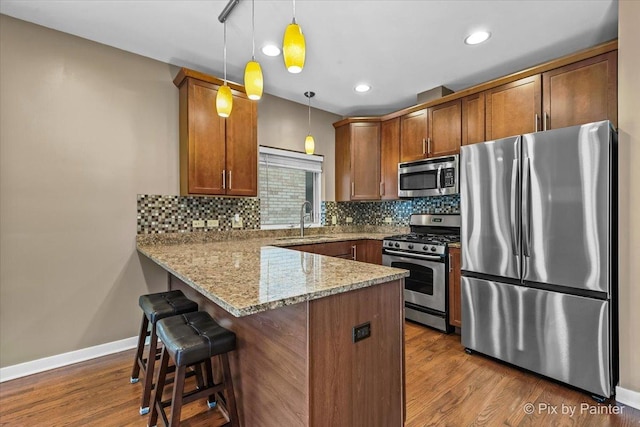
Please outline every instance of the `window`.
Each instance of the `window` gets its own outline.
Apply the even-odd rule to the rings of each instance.
[[[305,223],[320,226],[321,192],[321,177],[323,156],[313,155],[273,148],[259,146],[259,194],[261,210],[261,228],[276,228],[297,227],[300,223],[300,214],[302,203],[308,200],[312,205],[312,209],[306,208]]]

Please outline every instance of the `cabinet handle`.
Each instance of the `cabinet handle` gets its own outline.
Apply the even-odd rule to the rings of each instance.
[[[543,129],[544,131],[548,130],[548,114],[545,112],[543,116]]]
[[[429,138],[427,138],[427,154],[431,154],[431,139]]]
[[[452,271],[452,260],[451,253],[448,254],[449,264],[449,268],[448,270],[450,274]]]
[[[222,173],[222,188],[225,189],[226,189],[226,170],[223,170]]]
[[[228,189],[231,190],[232,188],[232,172],[231,170],[228,172],[229,176],[229,185]]]
[[[537,113],[536,112],[534,119],[534,131],[537,132],[539,131],[538,122],[539,124],[539,117]]]
[[[352,258],[354,261],[357,260],[357,247],[356,245],[352,245]]]
[[[351,196],[355,196],[355,185],[353,181],[351,183]]]
[[[380,182],[380,194],[381,196],[385,194],[385,191],[384,182]]]
[[[422,140],[423,155],[426,154],[426,140],[424,137]]]

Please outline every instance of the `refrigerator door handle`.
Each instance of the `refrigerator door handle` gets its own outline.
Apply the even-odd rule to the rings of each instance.
[[[510,211],[511,239],[513,255],[518,256],[519,254],[518,242],[520,241],[519,231],[519,227],[516,226],[518,217],[518,206],[519,204],[517,198],[518,172],[519,167],[518,163],[518,159],[514,159],[513,162],[512,174],[511,178]]]
[[[524,158],[524,167],[522,180],[523,182],[522,209],[522,213],[523,235],[522,239],[523,243],[523,254],[526,258],[531,256],[530,241],[531,223],[531,217],[530,194],[531,190],[530,167],[530,158]]]

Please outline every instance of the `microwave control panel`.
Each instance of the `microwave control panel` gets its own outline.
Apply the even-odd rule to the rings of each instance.
[[[454,187],[455,185],[455,168],[446,168],[448,169],[444,169],[444,187]]]

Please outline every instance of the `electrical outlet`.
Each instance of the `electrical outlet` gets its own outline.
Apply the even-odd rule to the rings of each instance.
[[[209,219],[211,220],[207,220],[207,224],[206,222],[207,228],[215,228],[219,227],[219,220],[215,219],[216,220]]]
[[[242,228],[243,226],[243,222],[242,217],[239,216],[239,214],[235,214],[233,218],[232,219],[232,228]]]
[[[192,223],[192,227],[195,228],[204,228],[205,226],[205,221],[203,220],[193,220]]]
[[[331,219],[331,223],[332,225],[336,225],[337,223],[337,216],[333,215]]]
[[[366,322],[366,323],[353,327],[352,334],[353,343],[355,343],[371,336],[371,327],[370,322]]]
[[[346,223],[351,223],[353,222],[353,218],[351,217],[346,217]]]
[[[391,217],[385,217],[384,222],[388,224],[391,224],[393,222]]]

